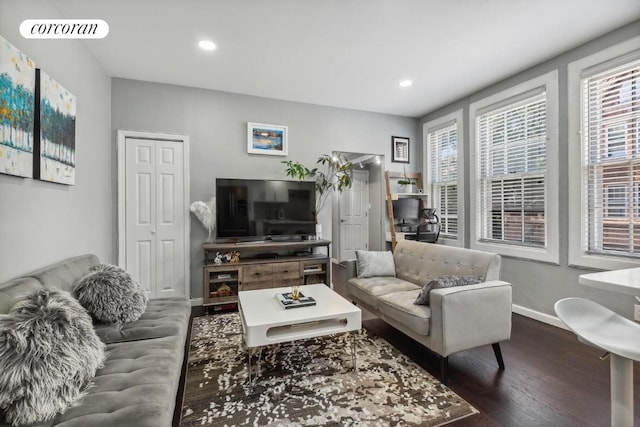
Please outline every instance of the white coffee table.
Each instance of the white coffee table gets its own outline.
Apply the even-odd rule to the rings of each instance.
[[[324,284],[304,285],[300,289],[304,295],[313,297],[318,303],[314,306],[291,308],[285,310],[275,298],[276,293],[291,292],[291,287],[274,288],[239,292],[238,297],[244,343],[248,349],[248,355],[249,383],[252,384],[251,360],[253,351],[258,349],[260,359],[262,346],[340,333],[355,332],[360,330],[362,326],[360,309]],[[355,346],[355,334],[352,334],[352,358],[354,369],[356,369]]]

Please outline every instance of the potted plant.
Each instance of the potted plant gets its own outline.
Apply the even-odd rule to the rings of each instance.
[[[412,178],[408,178],[406,174],[406,169],[404,169],[404,177],[396,182],[399,184],[402,193],[414,193],[416,192],[417,182],[416,180]]]
[[[401,192],[406,193],[414,193],[417,183],[415,179],[405,178],[402,179],[398,181],[398,183],[401,187]]]
[[[316,202],[315,209],[313,213],[317,231],[319,227],[318,220],[318,214],[325,204],[330,194],[335,190],[342,192],[345,188],[351,188],[354,165],[342,155],[331,155],[322,154],[316,162],[318,167],[310,169],[298,162],[289,160],[280,162],[285,164],[285,172],[287,176],[301,181],[311,179],[315,180],[316,196]]]

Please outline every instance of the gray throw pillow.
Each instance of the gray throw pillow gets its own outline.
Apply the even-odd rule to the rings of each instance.
[[[139,283],[133,279],[129,273],[117,266],[105,264],[101,264],[91,268],[89,273],[79,280],[74,287],[74,293],[79,302],[99,321],[107,323],[123,324],[138,320],[145,312],[148,299],[145,291]]]
[[[63,412],[79,398],[95,376],[96,370],[102,367],[105,359],[105,346],[94,331],[91,318],[86,311],[68,292],[51,288],[42,288],[18,301],[6,315],[0,315],[0,409],[4,411],[6,421],[16,425],[48,421]]]
[[[393,258],[393,254],[389,251],[372,251],[356,250],[356,260],[357,274],[358,278],[381,277],[396,277],[395,267],[395,263]]]
[[[430,305],[430,291],[434,289],[445,288],[476,284],[482,282],[482,278],[475,276],[445,276],[429,281],[422,289],[414,302],[417,305]]]

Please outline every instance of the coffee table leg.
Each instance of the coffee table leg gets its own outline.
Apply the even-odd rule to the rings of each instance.
[[[250,387],[253,387],[256,379],[259,375],[261,370],[261,363],[262,345],[256,349],[258,349],[258,356],[256,369],[256,373],[252,376],[252,365],[251,361],[254,350],[253,348],[247,348],[248,372],[248,382]]]
[[[357,372],[356,353],[356,337],[357,331],[353,331],[351,332],[352,338],[352,344],[351,348],[352,352],[352,356],[353,368],[355,372]]]
[[[248,368],[248,385],[251,386],[253,385],[252,376],[252,367],[251,362],[252,354],[252,350],[253,349],[247,348]]]

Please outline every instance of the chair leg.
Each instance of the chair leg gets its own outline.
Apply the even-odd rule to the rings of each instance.
[[[447,381],[448,361],[448,356],[441,356],[440,359],[440,370],[441,382],[446,385]]]
[[[493,343],[492,346],[498,365],[501,370],[505,370],[505,367],[500,347],[499,343]]]

